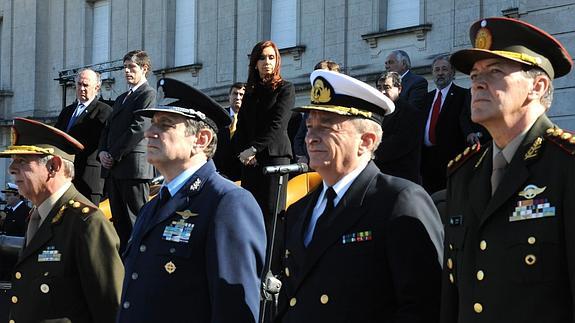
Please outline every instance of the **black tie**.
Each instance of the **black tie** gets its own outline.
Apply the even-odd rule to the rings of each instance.
[[[159,194],[159,198],[157,203],[154,214],[155,213],[164,205],[168,202],[167,201],[171,198],[171,195],[167,186],[163,186]]]
[[[330,217],[331,213],[333,213],[334,205],[334,201],[337,196],[335,190],[330,186],[326,191],[326,206],[324,210],[318,219],[315,227],[313,236],[312,241],[327,228],[331,222]]]

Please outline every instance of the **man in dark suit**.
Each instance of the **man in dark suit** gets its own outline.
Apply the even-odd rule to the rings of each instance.
[[[310,112],[307,122],[308,130],[306,141],[310,158],[310,166],[320,173],[324,184],[290,207],[286,213],[287,229],[284,254],[284,275],[280,298],[278,322],[428,322],[438,322],[443,231],[439,216],[426,192],[419,186],[409,181],[381,173],[371,159],[381,137],[381,123],[383,116],[393,111],[394,103],[371,86],[340,73],[318,70],[311,73],[312,89],[311,105],[298,108]]]
[[[146,140],[144,136],[144,131],[149,125],[149,120],[135,114],[134,111],[155,106],[156,92],[147,82],[146,75],[151,70],[151,60],[145,51],[135,50],[126,54],[123,59],[126,80],[130,87],[129,91],[118,96],[114,104],[112,113],[108,119],[100,140],[99,157],[103,167],[103,176],[107,178],[107,188],[109,195],[112,220],[120,238],[122,251],[124,250],[131,233],[136,216],[143,205],[147,202],[149,193],[149,180],[153,178],[153,167],[146,160]]]
[[[395,50],[388,55],[385,62],[386,71],[398,73],[401,77],[402,92],[400,96],[414,107],[421,110],[425,109],[425,97],[427,93],[428,83],[426,79],[420,76],[415,74],[410,71],[411,63],[409,56],[404,50]]]
[[[142,208],[136,223],[131,241],[124,255],[125,273],[120,313],[116,322],[256,322],[259,310],[260,276],[265,256],[266,236],[262,213],[252,194],[218,174],[211,158],[215,151],[217,129],[226,130],[231,121],[229,115],[214,101],[200,91],[173,79],[160,79],[158,92],[165,94],[165,99],[158,98],[159,106],[140,110],[138,114],[152,118],[152,126],[145,132],[149,142],[147,158],[165,178],[161,193]]]
[[[235,149],[232,145],[231,141],[236,129],[238,115],[242,102],[243,97],[245,93],[245,83],[237,82],[230,87],[228,95],[229,106],[225,109],[229,114],[232,119],[232,121],[228,129],[218,132],[218,148],[213,158],[213,160],[219,172],[232,181],[240,180],[241,174],[241,165],[235,153]]]
[[[107,119],[112,111],[110,106],[102,102],[98,101],[97,97],[101,84],[101,79],[100,74],[88,69],[83,69],[78,74],[76,78],[76,101],[70,105],[64,108],[58,117],[55,127],[70,134],[84,145],[84,149],[75,156],[75,175],[73,183],[80,193],[90,199],[94,205],[98,206],[103,195],[104,180],[101,176],[101,165],[98,159],[98,146],[101,133]]]
[[[377,88],[394,102],[395,106],[394,112],[388,115],[383,119],[382,126],[383,132],[380,145],[375,152],[375,163],[382,172],[386,174],[407,179],[417,184],[421,183],[420,169],[421,155],[421,148],[423,131],[422,127],[423,123],[423,112],[413,107],[399,95],[402,91],[400,75],[395,72],[384,72],[377,81]]]
[[[27,221],[28,215],[29,217],[30,208],[26,203],[25,199],[19,194],[17,185],[12,183],[7,183],[5,189],[1,191],[5,195],[6,205],[2,213],[4,213],[4,219],[1,230],[2,234],[9,236],[16,236],[23,237],[26,231]],[[0,254],[0,281],[7,281],[11,280],[11,273],[13,268],[17,261],[17,256],[8,254]]]
[[[72,183],[74,172],[74,155],[83,149],[82,144],[64,132],[34,120],[15,118],[13,129],[17,135],[11,145],[0,153],[0,157],[13,158],[8,170],[18,185],[19,192],[34,204],[27,227],[25,242],[12,276],[11,320],[18,322],[113,322],[119,302],[123,266],[118,252],[119,239],[111,223],[107,221],[102,212],[76,190]]]
[[[467,136],[476,137],[473,124],[469,118],[469,114],[464,112],[470,110],[470,95],[469,90],[458,86],[453,83],[455,71],[449,60],[449,56],[439,56],[432,62],[432,74],[437,89],[427,93],[424,125],[423,142],[421,165],[421,172],[424,187],[430,194],[446,188],[446,177],[447,163],[467,146]]]
[[[575,316],[575,267],[574,220],[575,202],[575,140],[572,134],[554,126],[545,114],[552,104],[553,78],[567,75],[572,67],[572,59],[561,43],[543,30],[515,19],[497,17],[483,19],[472,24],[470,34],[475,48],[458,51],[450,59],[457,69],[471,77],[472,120],[486,127],[494,141],[480,148],[467,149],[451,163],[448,176],[446,240],[441,323],[468,322],[510,322],[519,323],[542,322],[549,323],[572,322]]]

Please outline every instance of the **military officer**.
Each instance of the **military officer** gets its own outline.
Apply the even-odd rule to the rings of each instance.
[[[27,223],[26,221],[30,211],[30,207],[26,203],[25,199],[18,193],[18,186],[13,183],[6,183],[6,188],[0,192],[4,193],[7,204],[3,211],[5,215],[4,223],[2,225],[2,233],[9,236],[22,237],[25,235]],[[0,254],[0,280],[5,281],[10,281],[12,269],[17,260],[17,255],[5,254]]]
[[[467,149],[449,164],[448,176],[446,241],[442,296],[442,322],[512,322],[516,323],[539,322],[573,322],[575,315],[574,307],[575,287],[575,217],[575,141],[572,134],[553,125],[545,113],[552,103],[553,79],[566,75],[572,68],[572,59],[560,42],[539,28],[518,20],[498,17],[483,19],[471,25],[470,34],[474,48],[457,51],[451,59],[456,69],[470,75],[472,83],[472,120],[486,127],[494,140],[483,147],[474,146]]]
[[[308,132],[306,138],[310,166],[319,172],[323,180],[323,185],[288,208],[286,216],[287,232],[284,254],[284,275],[277,322],[438,322],[443,229],[439,215],[427,193],[418,185],[406,180],[381,173],[371,160],[382,136],[381,123],[383,116],[392,112],[394,108],[393,102],[371,86],[345,75],[318,69],[311,74],[312,90],[311,105],[299,108],[310,113],[307,122]]]
[[[165,178],[161,193],[141,209],[131,239],[124,255],[125,277],[118,322],[256,322],[259,310],[260,278],[266,249],[266,235],[261,210],[251,194],[218,174],[211,158],[216,150],[218,129],[224,132],[231,121],[229,114],[207,95],[181,82],[170,79],[161,79],[158,83],[158,106],[139,111],[142,116],[152,118],[151,126],[145,133],[148,143],[147,159]]]
[[[98,322],[113,322],[119,302],[122,274],[122,263],[118,252],[119,239],[111,223],[106,220],[102,212],[85,197],[80,194],[71,183],[74,173],[73,156],[83,148],[82,144],[62,131],[34,120],[16,118],[12,129],[14,142],[8,148],[0,153],[0,157],[12,157],[9,170],[21,194],[34,204],[27,227],[24,246],[12,275],[11,322]]]

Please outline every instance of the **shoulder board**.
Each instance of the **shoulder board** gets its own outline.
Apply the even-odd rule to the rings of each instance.
[[[569,155],[574,156],[575,154],[575,137],[572,132],[566,131],[555,126],[551,128],[547,129],[545,136],[546,139],[558,146]]]
[[[451,175],[451,174],[467,161],[472,156],[478,153],[481,149],[481,145],[479,144],[475,144],[472,146],[470,146],[466,148],[463,152],[457,155],[454,159],[450,160],[447,166],[447,176]]]
[[[95,207],[85,203],[71,199],[67,203],[63,204],[57,214],[53,217],[52,222],[54,224],[59,223],[61,220],[65,210],[70,208],[73,212],[78,213],[85,217],[96,209]]]

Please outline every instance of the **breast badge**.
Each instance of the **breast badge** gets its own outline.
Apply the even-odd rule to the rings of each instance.
[[[519,196],[526,198],[526,200],[518,200],[515,210],[509,218],[510,222],[520,221],[545,217],[555,216],[555,207],[551,205],[547,198],[534,198],[538,195],[545,191],[546,187],[539,188],[535,185],[530,184],[525,187],[524,190],[518,193]]]
[[[170,225],[166,226],[162,236],[163,240],[181,243],[188,243],[192,231],[194,227],[194,223],[188,223],[183,219],[181,219],[177,221],[173,221]]]
[[[41,252],[38,256],[38,262],[57,262],[61,261],[61,253],[57,250],[56,250],[54,246],[48,246],[46,249]]]
[[[184,220],[187,220],[188,218],[198,216],[199,214],[191,212],[190,210],[184,210],[182,211],[177,211],[176,213],[181,216]]]
[[[372,231],[361,231],[363,232],[352,233],[346,234],[342,236],[342,244],[346,244],[359,242],[368,241],[372,240],[373,236],[372,235]]]
[[[175,272],[176,268],[175,264],[171,261],[170,261],[164,265],[165,270],[170,274],[173,274],[171,273]]]

